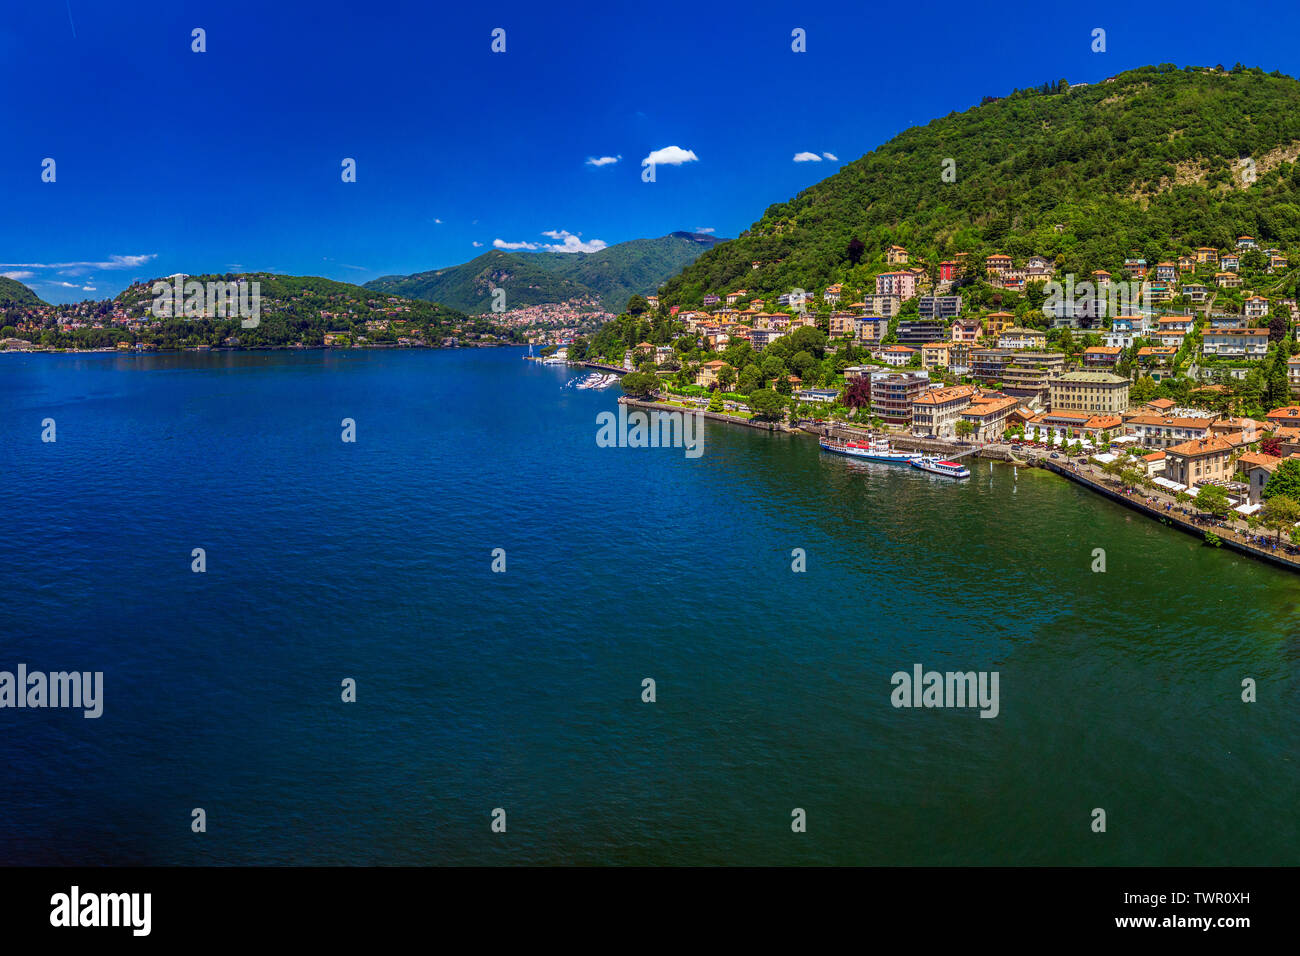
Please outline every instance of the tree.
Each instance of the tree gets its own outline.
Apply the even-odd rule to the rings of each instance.
[[[1130,392],[1130,403],[1135,404],[1143,404],[1150,401],[1157,396],[1157,383],[1148,375],[1143,375],[1132,385]]]
[[[718,373],[718,381],[721,391],[730,392],[735,384],[737,377],[735,369],[728,365],[720,369]]]
[[[636,316],[640,316],[649,310],[649,304],[644,296],[638,294],[632,296],[627,303],[626,311],[631,315]]]
[[[956,435],[960,438],[965,439],[975,431],[975,427],[973,423],[965,419],[961,419],[956,423],[955,428]]]
[[[1215,485],[1202,485],[1199,489],[1193,504],[1200,510],[1207,512],[1217,517],[1224,517],[1230,512],[1230,506],[1226,492],[1222,487]]]
[[[764,379],[776,379],[788,373],[783,361],[776,354],[766,354],[763,358],[760,368]]]
[[[1268,500],[1276,496],[1287,497],[1294,501],[1300,501],[1300,459],[1286,459],[1281,462],[1268,480],[1262,492],[1262,498]]]
[[[711,412],[720,413],[724,411],[724,406],[721,390],[714,390],[711,395],[707,410]]]
[[[869,381],[865,378],[861,378],[848,385],[844,393],[843,402],[846,407],[853,409],[869,409],[871,404],[871,389]]]
[[[657,393],[659,389],[659,381],[655,375],[642,372],[632,372],[623,376],[620,383],[626,395],[637,397],[644,397],[651,396]]]
[[[1282,349],[1274,349],[1273,358],[1267,376],[1267,382],[1265,394],[1266,407],[1271,408],[1285,406],[1289,401],[1291,396],[1287,366],[1287,358]]]
[[[770,389],[759,389],[750,394],[748,403],[754,417],[766,420],[776,420],[783,417],[786,409],[786,399],[779,393]]]
[[[756,364],[749,364],[743,368],[738,379],[738,392],[748,395],[762,386],[762,372]]]
[[[815,366],[817,361],[809,351],[800,351],[790,358],[789,363],[791,370],[803,380],[809,379],[809,370]]]
[[[850,239],[845,251],[846,257],[851,265],[857,265],[861,262],[866,248],[865,243],[855,236]]]
[[[1300,519],[1300,502],[1293,498],[1283,495],[1275,495],[1264,502],[1264,506],[1260,514],[1260,520],[1265,526],[1276,530],[1279,542],[1283,530],[1292,530]]]
[[[1281,343],[1287,338],[1289,331],[1289,315],[1281,310],[1274,310],[1267,327],[1269,332],[1268,338],[1270,343]]]

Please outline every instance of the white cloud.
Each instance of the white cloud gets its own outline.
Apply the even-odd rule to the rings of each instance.
[[[837,156],[829,152],[825,152],[822,154],[825,159],[832,161],[838,161]]]
[[[677,166],[685,163],[698,161],[698,158],[694,152],[673,145],[653,151],[641,161],[641,166],[654,165],[666,165]]]
[[[798,163],[803,162],[822,162],[822,157],[815,153],[805,151],[794,154],[793,161]]]
[[[598,251],[606,247],[607,242],[597,239],[586,241],[580,239],[581,234],[572,234],[565,230],[549,230],[542,233],[558,242],[547,247],[549,251],[571,253],[589,253]]]
[[[621,159],[621,153],[617,156],[612,156],[590,157],[586,160],[586,164],[597,167],[618,163]]]
[[[435,218],[434,221],[435,224],[442,224],[442,220],[439,218]]]
[[[35,275],[32,271],[21,271],[0,272],[3,277],[15,280],[19,280],[31,278]]]
[[[82,291],[97,291],[97,287],[86,285],[82,287]]]
[[[476,247],[481,247],[483,244],[480,242],[476,241],[472,241],[472,246],[478,248]]]
[[[41,263],[0,263],[0,268],[56,270],[68,275],[75,275],[97,270],[132,269],[145,264],[157,257],[157,254],[144,254],[142,255],[111,255],[107,261],[92,261]]]
[[[585,241],[580,238],[581,234],[574,234],[564,230],[547,230],[541,234],[557,241],[553,243],[541,243],[525,241],[509,242],[499,238],[494,240],[493,245],[497,249],[512,250],[543,251],[565,253],[591,253],[606,248],[607,242],[597,239]]]
[[[715,227],[696,227],[695,232],[703,234],[711,234],[716,231]]]

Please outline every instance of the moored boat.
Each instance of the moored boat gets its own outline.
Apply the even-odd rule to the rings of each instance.
[[[911,462],[912,467],[932,473],[955,478],[970,478],[970,470],[958,462],[951,461],[935,456],[925,456]]]
[[[844,441],[826,438],[819,438],[819,445],[824,450],[870,461],[895,464],[906,464],[922,458],[921,452],[911,452],[894,449],[889,440],[873,439],[868,442]]]

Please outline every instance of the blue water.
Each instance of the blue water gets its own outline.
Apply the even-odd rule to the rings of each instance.
[[[72,711],[0,709],[0,863],[154,864],[781,863],[948,864],[1297,864],[1298,577],[1198,543],[1047,474],[976,464],[967,483],[823,455],[811,439],[709,424],[698,460],[677,449],[598,448],[596,413],[615,407],[615,394],[561,388],[574,372],[520,361],[520,350],[157,355],[0,355],[0,441],[7,506],[0,541],[0,669],[104,671],[104,716],[91,721]],[[890,675],[912,667],[999,671],[1001,714],[892,708]],[[1258,681],[1258,703],[1240,701],[1242,678]],[[1107,833],[1091,832],[1092,808],[1107,810]],[[340,701],[342,679],[357,680],[357,703]],[[192,548],[206,549],[207,573],[191,572]],[[808,832],[791,832],[793,808],[807,810]],[[641,702],[642,678],[657,681],[657,702]],[[42,419],[56,420],[57,442],[40,442]],[[191,810],[206,810],[207,833],[191,832]],[[355,419],[357,442],[341,442],[341,419]],[[792,548],[806,550],[807,572],[791,572]],[[506,549],[507,572],[491,573],[494,548]],[[507,811],[506,833],[489,829],[495,807]],[[1107,572],[1091,571],[1096,547],[1107,550]]]

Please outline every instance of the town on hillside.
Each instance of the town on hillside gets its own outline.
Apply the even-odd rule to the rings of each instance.
[[[258,286],[260,315],[254,328],[242,324],[238,316],[202,307],[159,307],[153,281],[135,281],[114,299],[55,305],[34,302],[0,307],[0,351],[150,351],[260,348],[417,348],[512,344],[523,340],[516,330],[479,317],[467,316],[432,303],[379,293],[326,279],[266,274],[191,277],[179,274],[167,277],[166,282],[219,279],[238,287]]]
[[[632,298],[626,312],[589,339],[578,337],[556,352],[570,361],[619,370],[628,396],[707,409],[737,419],[866,428],[876,435],[1006,447],[1021,455],[1080,456],[1176,497],[1212,485],[1243,518],[1262,509],[1269,480],[1283,463],[1300,477],[1300,356],[1295,356],[1296,300],[1283,294],[1296,288],[1285,252],[1242,234],[1229,249],[1206,247],[1171,252],[1166,262],[1128,258],[1114,274],[1100,269],[1083,278],[1059,274],[1059,262],[994,253],[978,261],[961,254],[932,265],[915,262],[901,245],[884,248],[871,286],[855,289],[836,282],[812,293],[798,289],[770,298],[741,288],[704,295],[702,308],[667,306],[655,296]]]

